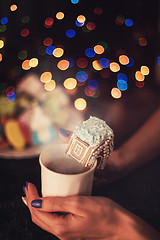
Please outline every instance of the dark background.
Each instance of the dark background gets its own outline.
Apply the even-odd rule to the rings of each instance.
[[[80,0],[78,4],[73,4],[69,1],[42,1],[23,0],[14,2],[18,7],[17,11],[11,12],[9,8],[13,1],[1,1],[0,2],[0,18],[4,17],[8,17],[7,29],[4,33],[0,32],[0,38],[5,39],[5,46],[0,51],[3,55],[3,59],[0,63],[0,94],[5,94],[5,89],[9,86],[16,86],[16,84],[27,72],[21,69],[22,60],[18,60],[18,52],[22,50],[26,50],[28,54],[27,59],[34,57],[39,58],[39,64],[36,68],[31,70],[39,75],[45,71],[51,71],[59,85],[63,83],[64,79],[71,75],[74,77],[76,73],[79,69],[76,65],[72,68],[62,72],[56,68],[57,59],[47,54],[43,56],[39,55],[39,50],[43,45],[44,38],[49,37],[53,37],[53,45],[59,44],[63,46],[65,50],[64,57],[72,57],[75,61],[81,57],[85,57],[84,50],[89,47],[93,47],[98,41],[106,41],[109,46],[109,51],[104,53],[102,57],[107,57],[117,62],[121,51],[130,56],[134,59],[134,65],[128,69],[126,66],[121,66],[121,72],[126,73],[128,77],[128,89],[123,94],[122,98],[117,100],[111,98],[110,93],[111,88],[116,86],[116,73],[111,73],[110,79],[101,79],[99,72],[96,72],[91,69],[91,61],[97,58],[89,59],[90,63],[87,69],[91,77],[98,79],[100,87],[100,96],[96,99],[84,96],[83,88],[79,88],[75,97],[85,97],[88,103],[88,107],[85,116],[94,115],[110,121],[110,125],[113,129],[115,134],[115,149],[119,146],[140,127],[143,123],[157,107],[159,103],[159,79],[157,57],[160,55],[158,25],[159,27],[159,1],[123,1],[110,1],[102,0],[96,1],[86,0],[88,1]],[[0,171],[0,239],[6,240],[29,239],[53,239],[53,237],[39,228],[31,222],[29,212],[22,202],[21,197],[23,194],[22,187],[26,181],[30,181],[36,184],[40,193],[40,169],[37,158],[21,159],[0,159],[1,166]],[[94,188],[93,194],[109,197],[124,207],[133,212],[142,218],[156,229],[160,231],[160,208],[159,204],[160,196],[160,163],[158,158],[150,164],[135,171],[125,178],[108,186],[105,185],[100,188]],[[88,21],[93,21],[96,25],[95,30],[85,33],[74,24],[76,17],[80,14],[84,14]],[[135,84],[134,73],[143,65],[150,67],[150,74],[146,76],[144,88],[138,89]],[[128,27],[123,24],[120,26],[115,24],[115,20],[118,15],[122,15],[126,18],[131,18],[134,23],[132,27]],[[134,37],[139,33],[146,38],[148,42],[147,46],[143,47],[138,44],[138,40]],[[54,21],[52,28],[46,29],[44,26],[44,22],[47,17],[53,17]],[[76,35],[72,40],[66,37],[65,33],[68,28],[72,28],[76,31]],[[55,19],[55,14],[59,11],[64,12],[65,16],[64,20],[59,21]],[[21,37],[20,32],[24,28],[28,28],[30,32],[29,36],[25,38]],[[95,15],[94,11],[95,7],[101,7],[103,11],[101,15]],[[22,24],[22,16],[30,16],[30,22],[26,24]]]

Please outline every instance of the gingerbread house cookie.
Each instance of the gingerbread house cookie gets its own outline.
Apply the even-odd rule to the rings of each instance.
[[[97,168],[102,169],[105,167],[106,163],[107,160],[110,155],[112,150],[113,150],[113,140],[114,136],[113,131],[106,123],[106,122],[96,117],[89,116],[91,117],[88,120],[84,121],[79,125],[75,128],[75,130],[72,135],[67,148],[66,153],[81,163],[83,166],[88,167],[92,167],[97,159],[98,164]]]

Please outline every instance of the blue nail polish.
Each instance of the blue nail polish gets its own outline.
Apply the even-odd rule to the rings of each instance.
[[[28,191],[28,181],[26,181],[26,187]]]
[[[31,206],[35,208],[41,208],[42,206],[42,200],[40,199],[36,199],[37,200],[33,200],[31,203]]]
[[[69,137],[71,134],[71,132],[62,128],[61,127],[59,131],[61,132],[59,133],[66,137]]]
[[[25,186],[23,186],[23,191],[26,196]]]

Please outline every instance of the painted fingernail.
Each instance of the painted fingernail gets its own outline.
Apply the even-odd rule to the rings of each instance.
[[[23,191],[26,196],[25,186],[23,186]]]
[[[26,181],[26,188],[28,191],[28,181]]]
[[[66,137],[69,137],[71,135],[71,131],[65,130],[67,129],[60,128],[59,132],[60,130],[60,134],[61,134]]]
[[[31,203],[31,206],[37,208],[41,208],[42,206],[42,200],[40,199],[35,199],[37,200],[33,200]]]
[[[27,207],[27,203],[24,197],[22,197],[23,204],[24,203]]]

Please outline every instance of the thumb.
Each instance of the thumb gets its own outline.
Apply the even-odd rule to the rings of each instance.
[[[82,196],[71,196],[69,197],[45,197],[36,199],[31,202],[32,207],[38,208],[38,210],[48,212],[57,212],[70,213],[81,216],[84,215],[84,211],[82,205],[84,204],[81,201]]]

